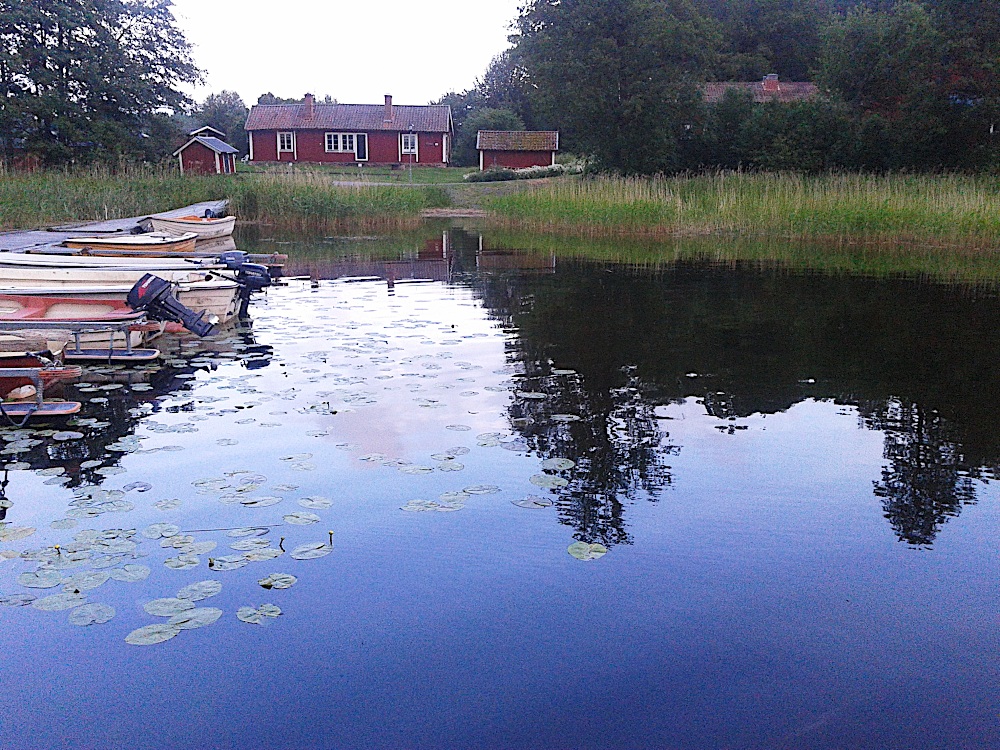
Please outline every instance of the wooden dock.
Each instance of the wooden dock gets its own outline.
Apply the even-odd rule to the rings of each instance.
[[[110,236],[128,233],[148,216],[142,216],[75,225],[62,225],[39,230],[29,230],[0,232],[0,252],[24,252],[28,250],[38,251],[58,246],[68,238],[93,235]],[[203,202],[181,208],[155,214],[151,216],[170,218],[192,215],[202,216],[207,208],[219,213],[224,212],[227,200]]]

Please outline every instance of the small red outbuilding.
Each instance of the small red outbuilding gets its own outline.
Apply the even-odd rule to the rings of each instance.
[[[537,166],[549,166],[555,164],[556,154],[558,150],[558,131],[484,131],[477,133],[477,147],[480,157],[480,169],[485,170],[494,167],[503,167],[515,169]]]
[[[191,133],[191,139],[172,154],[179,159],[181,174],[231,174],[236,172],[236,158],[238,150],[221,139],[208,134],[210,132],[220,132],[208,127],[204,127]]]

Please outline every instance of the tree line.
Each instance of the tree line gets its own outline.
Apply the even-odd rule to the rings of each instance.
[[[831,169],[883,170],[990,169],[997,165],[996,131],[1000,121],[1000,3],[951,0],[529,0],[513,24],[512,48],[496,58],[473,88],[441,97],[455,111],[457,158],[468,160],[473,154],[476,129],[559,129],[564,150],[594,157],[599,167],[632,173],[726,168],[818,170]],[[714,81],[758,81],[772,72],[783,81],[812,81],[820,94],[811,100],[787,103],[755,102],[747,92],[729,91],[720,102],[705,102],[702,85]]]
[[[1000,106],[1000,3],[965,0],[527,0],[512,23],[511,48],[497,56],[470,90],[448,93],[435,103],[451,104],[456,128],[454,163],[476,164],[475,135],[481,129],[558,129],[563,150],[591,158],[598,167],[632,174],[722,168],[818,170],[984,170],[996,168]],[[201,79],[189,46],[173,17],[169,0],[0,0],[0,157],[9,162],[19,153],[32,153],[49,165],[115,157],[156,161],[172,151],[188,126],[208,124],[225,132],[234,146],[246,152],[245,105],[235,92],[224,91],[195,105],[181,88]],[[773,72],[783,81],[812,81],[820,93],[810,100],[785,103],[755,101],[746,91],[728,91],[718,103],[705,101],[704,83],[716,81],[757,81]],[[260,103],[291,102],[267,92]]]

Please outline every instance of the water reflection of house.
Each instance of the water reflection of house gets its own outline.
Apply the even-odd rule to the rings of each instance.
[[[442,233],[426,240],[415,252],[415,257],[388,259],[373,258],[362,255],[330,258],[308,257],[290,257],[285,268],[285,276],[307,276],[314,280],[331,280],[347,278],[360,278],[383,279],[389,282],[423,280],[446,282],[451,280],[452,261],[447,233]]]
[[[537,252],[501,247],[489,247],[482,234],[480,234],[478,247],[476,255],[476,267],[480,270],[529,270],[550,273],[555,273],[556,259],[554,253]]]

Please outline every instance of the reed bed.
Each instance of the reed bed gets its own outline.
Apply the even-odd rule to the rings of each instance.
[[[74,171],[42,171],[30,174],[0,173],[0,230],[33,228],[62,223],[93,221],[143,215],[220,197],[219,185],[210,180],[195,180],[182,178],[175,169],[127,166],[116,169],[98,168]]]
[[[441,188],[431,186],[359,185],[339,184],[328,175],[312,173],[298,173],[289,175],[275,174],[254,175],[249,178],[234,181],[229,197],[231,202],[230,210],[243,220],[303,231],[329,229],[337,227],[374,228],[413,225],[423,209],[448,205],[448,198]]]
[[[634,178],[622,177],[570,178],[533,186],[524,191],[483,197],[483,203],[500,225],[583,235],[686,236],[706,234],[726,234],[811,239],[863,240],[898,243],[915,242],[982,248],[1000,244],[1000,184],[995,177],[956,175],[911,176],[905,175],[880,176],[851,174],[817,175],[721,173],[703,176]]]
[[[404,226],[414,223],[423,208],[447,205],[448,199],[440,188],[432,186],[341,186],[327,176],[310,174],[186,177],[179,175],[175,167],[125,166],[113,169],[103,168],[69,171],[42,171],[31,174],[0,173],[0,231],[146,215],[209,200],[229,199],[231,212],[243,221],[265,223],[296,230],[305,229],[315,230],[343,226]]]
[[[704,263],[716,266],[747,266],[803,273],[864,276],[874,278],[914,278],[949,283],[981,285],[995,288],[1000,282],[1000,252],[976,250],[966,252],[943,246],[886,244],[834,239],[788,238],[769,236],[721,236],[703,235],[660,237],[630,237],[597,235],[586,237],[521,229],[498,229],[488,234],[490,247],[516,249],[531,254],[572,258],[647,269],[668,269],[683,263]]]

